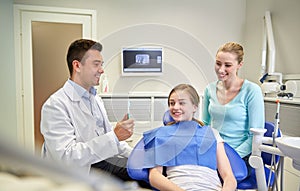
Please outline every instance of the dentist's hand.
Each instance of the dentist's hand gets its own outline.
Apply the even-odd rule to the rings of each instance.
[[[132,136],[134,127],[134,120],[132,119],[128,119],[128,115],[126,114],[121,121],[119,121],[116,125],[114,129],[114,133],[115,133],[119,141],[122,141],[127,139]]]

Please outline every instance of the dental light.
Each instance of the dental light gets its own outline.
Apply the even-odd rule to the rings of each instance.
[[[284,86],[282,83],[282,73],[275,72],[275,56],[276,54],[274,37],[272,27],[271,17],[269,11],[266,11],[264,18],[264,26],[262,56],[262,62],[261,67],[262,71],[261,72],[262,76],[260,80],[261,84],[262,83],[261,87],[264,94],[264,95],[277,93],[281,90],[285,90]],[[267,77],[272,77],[270,76],[275,76],[277,81],[273,82],[267,82],[265,81]],[[266,71],[267,62],[268,61],[268,71]],[[268,55],[268,59],[267,58]]]

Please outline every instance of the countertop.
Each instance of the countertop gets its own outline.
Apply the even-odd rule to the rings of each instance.
[[[291,104],[300,105],[300,98],[297,97],[297,98],[288,99],[286,98],[270,97],[264,97],[264,100],[270,102],[276,102],[278,100],[281,102],[279,103],[284,103]]]

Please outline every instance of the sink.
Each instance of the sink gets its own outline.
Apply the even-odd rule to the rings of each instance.
[[[279,149],[284,155],[293,159],[293,167],[298,170],[300,170],[300,137],[279,137],[281,138],[276,138],[276,144]]]

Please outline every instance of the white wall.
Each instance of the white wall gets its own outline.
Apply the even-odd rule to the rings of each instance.
[[[170,88],[179,83],[187,82],[193,84],[201,93],[208,82],[216,79],[213,73],[214,54],[218,46],[229,39],[236,41],[241,41],[243,37],[242,31],[245,18],[245,1],[209,1],[179,1],[168,0],[164,1],[114,1],[114,3],[103,1],[100,5],[101,9],[99,12],[100,18],[99,38],[104,44],[104,51],[106,59],[109,59],[109,64],[106,69],[109,77],[112,92],[126,91],[157,91],[157,90],[169,92]],[[135,77],[129,78],[120,77],[120,50],[122,46],[130,46],[138,44],[149,44],[160,45],[164,47],[164,75],[160,77],[150,78],[139,78]],[[222,9],[225,5],[229,6],[227,10]],[[151,81],[154,85],[145,85]],[[228,19],[233,22],[228,23]],[[135,87],[139,84],[139,88]]]
[[[93,9],[97,10],[98,40],[103,43],[104,47],[105,71],[108,76],[110,89],[114,93],[119,93],[131,91],[146,91],[150,92],[162,91],[169,92],[170,88],[179,83],[191,83],[202,93],[207,83],[216,79],[213,73],[214,54],[219,45],[227,41],[236,41],[241,42],[243,38],[243,28],[245,24],[245,0],[232,0],[210,1],[189,0],[185,1],[163,0],[144,1],[136,0],[116,0],[112,1],[108,0],[91,0],[87,1],[83,0],[72,1],[66,0],[62,1],[56,0],[49,1],[31,0],[14,0],[15,3],[49,6],[57,6],[75,8]],[[120,59],[121,47],[132,46],[136,45],[158,45],[164,47],[164,75],[159,77],[121,77]]]
[[[13,15],[13,0],[0,0],[0,40],[1,44],[0,49],[0,56],[1,60],[0,67],[1,65],[0,74],[0,86],[1,90],[0,99],[0,131],[1,137],[4,137],[15,140],[17,139],[16,116],[16,95],[15,74],[14,51],[14,45],[13,22],[14,24]]]
[[[288,0],[284,1],[280,0],[246,0],[246,14],[245,37],[244,41],[246,51],[243,75],[249,79],[258,83],[261,67],[261,57],[263,33],[263,18],[266,10],[270,11],[272,20],[276,51],[276,58],[275,71],[283,73],[285,75],[296,74],[300,74],[299,48],[300,40],[299,34],[300,34],[300,0]]]

